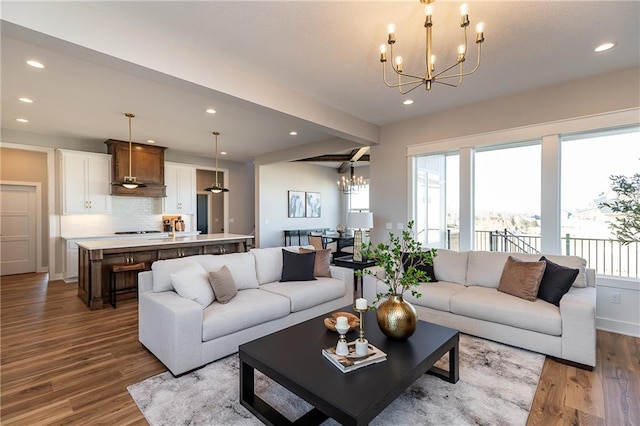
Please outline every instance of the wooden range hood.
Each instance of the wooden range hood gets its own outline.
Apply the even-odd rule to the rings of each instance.
[[[155,146],[135,143],[132,143],[132,175],[136,177],[137,181],[145,183],[146,187],[131,189],[125,188],[121,186],[111,186],[111,195],[117,196],[162,197],[166,197],[166,187],[164,181],[164,153],[166,147]],[[129,165],[129,142],[110,139],[104,142],[108,148],[108,153],[112,155],[112,180],[117,181],[128,175]]]

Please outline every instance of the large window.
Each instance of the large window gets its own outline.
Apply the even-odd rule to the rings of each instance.
[[[445,247],[457,249],[458,245],[459,199],[458,195],[459,189],[458,180],[459,170],[459,156],[455,154],[436,154],[425,156],[417,157],[415,161],[416,178],[415,193],[415,228],[418,240],[423,244],[432,247]]]
[[[475,250],[515,251],[532,252],[539,251],[541,183],[541,149],[540,142],[535,143],[507,144],[477,150],[475,154]]]
[[[640,278],[640,242],[618,243],[609,226],[616,218],[614,213],[601,206],[602,202],[611,201],[616,195],[611,186],[611,175],[632,176],[640,171],[640,127],[637,123],[637,115],[632,111],[532,126],[411,146],[406,150],[412,159],[412,216],[422,244],[433,247],[447,247],[457,250],[479,250],[576,255],[586,259],[588,267],[595,269],[597,274],[623,277]],[[608,124],[597,130],[590,130],[595,121]]]
[[[600,203],[614,199],[616,194],[612,191],[610,176],[615,175],[631,176],[636,173],[640,173],[640,148],[639,129],[636,127],[613,131],[562,136],[561,153],[561,233],[564,254],[574,254],[588,259],[591,266],[598,269],[601,274],[638,277],[638,243],[623,245],[617,242],[609,227],[615,216],[608,208],[601,207]]]

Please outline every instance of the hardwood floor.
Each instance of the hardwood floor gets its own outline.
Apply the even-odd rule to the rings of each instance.
[[[137,341],[137,305],[135,299],[119,302],[116,310],[109,308],[91,312],[76,298],[76,286],[58,281],[49,283],[47,274],[26,274],[2,278],[0,285],[0,424],[5,425],[67,424],[147,424],[125,388],[167,369]],[[591,373],[546,359],[527,425],[640,425],[640,339],[606,332],[598,332],[598,365]]]

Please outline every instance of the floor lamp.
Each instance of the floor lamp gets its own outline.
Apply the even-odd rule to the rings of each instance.
[[[373,214],[370,212],[365,212],[360,211],[356,212],[349,212],[347,219],[347,227],[355,229],[354,238],[353,261],[362,261],[363,229],[371,229],[373,226]]]

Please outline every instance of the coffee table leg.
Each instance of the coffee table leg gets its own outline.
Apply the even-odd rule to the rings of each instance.
[[[433,375],[441,379],[455,384],[459,379],[459,345],[457,341],[456,344],[448,351],[449,357],[449,370],[447,371],[437,367],[433,367],[427,371],[427,374]]]

